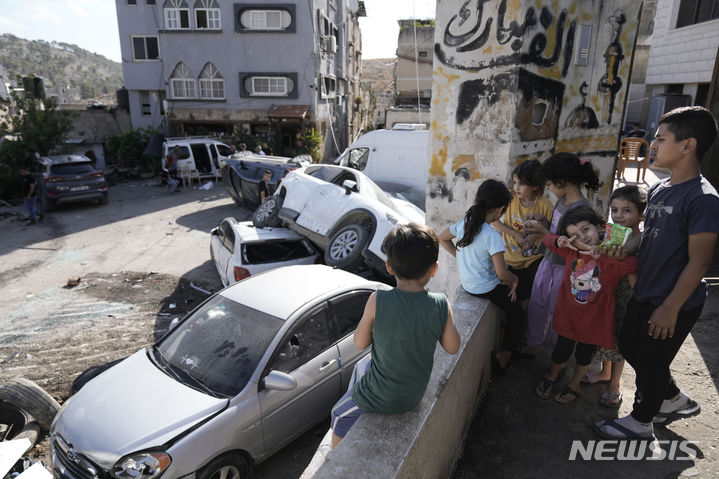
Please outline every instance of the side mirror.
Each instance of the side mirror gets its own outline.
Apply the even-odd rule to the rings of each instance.
[[[211,230],[211,235],[218,235],[218,227],[216,227]]]
[[[297,381],[293,377],[286,373],[276,370],[272,370],[263,380],[263,384],[266,389],[271,390],[288,391],[297,387]]]
[[[356,191],[357,182],[350,180],[344,180],[342,184],[346,191],[346,194],[349,195],[352,191]]]

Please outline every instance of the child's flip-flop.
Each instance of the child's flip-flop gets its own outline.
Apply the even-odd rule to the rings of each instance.
[[[600,405],[610,408],[616,408],[620,406],[622,402],[623,397],[623,393],[619,392],[618,394],[608,391],[604,391],[601,396],[599,401]]]
[[[582,378],[580,383],[587,384],[608,384],[610,380],[599,379],[597,371],[592,370],[588,370]]]
[[[572,403],[581,395],[576,391],[567,385],[560,393],[553,398],[555,402],[562,404],[568,404]]]

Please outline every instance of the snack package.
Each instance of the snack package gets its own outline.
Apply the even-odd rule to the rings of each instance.
[[[632,229],[616,224],[606,223],[605,227],[604,238],[601,244],[601,247],[619,246],[623,246],[630,240]]]

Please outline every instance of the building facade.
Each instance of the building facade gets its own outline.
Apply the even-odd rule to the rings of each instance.
[[[341,151],[352,136],[354,128],[362,128],[353,107],[355,98],[359,96],[359,70],[361,66],[361,39],[357,18],[365,13],[363,2],[356,0],[316,0],[302,1],[280,0],[238,1],[216,0],[116,0],[123,69],[132,124],[136,128],[150,126],[161,129],[172,135],[204,134],[211,133],[259,136],[272,139],[278,154],[291,154],[299,134],[313,127],[325,138],[324,154]]]
[[[434,20],[410,20],[398,20],[399,28],[397,52],[397,62],[395,66],[395,96],[393,106],[387,110],[385,120],[385,128],[392,128],[395,123],[423,123],[429,126],[430,118],[430,107],[432,91],[434,32]]]
[[[651,102],[645,110],[646,126],[650,133],[655,131],[660,115],[676,106],[696,105],[712,107],[712,96],[719,99],[719,94],[716,90],[717,63],[719,56],[719,0],[659,0],[657,4],[645,78],[645,97]],[[718,113],[714,107],[714,114]]]

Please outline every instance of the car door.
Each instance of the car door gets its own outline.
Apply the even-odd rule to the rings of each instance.
[[[212,253],[214,257],[216,268],[224,285],[234,283],[234,275],[232,261],[231,261],[234,250],[234,246],[235,236],[232,227],[228,221],[222,221],[212,237],[211,242]]]
[[[323,303],[302,316],[284,337],[276,349],[265,371],[277,370],[290,374],[298,384],[294,389],[287,391],[261,389],[258,395],[262,412],[262,424],[266,452],[272,453],[293,439],[328,415],[333,405],[340,396],[340,377],[339,354],[337,346],[332,343],[332,333],[327,316],[327,304]]]
[[[367,354],[368,350],[358,350],[354,345],[353,334],[363,314],[366,303],[372,291],[366,290],[358,290],[342,294],[329,301],[331,323],[339,351],[341,367],[341,388],[342,392],[346,391],[354,366],[363,356]]]
[[[346,180],[357,181],[355,175],[348,171],[339,169],[339,174],[329,182],[324,182],[309,192],[305,206],[297,219],[296,223],[326,237],[337,222],[351,207],[355,193],[348,194],[342,184]],[[328,169],[336,169],[331,167],[324,167]]]

